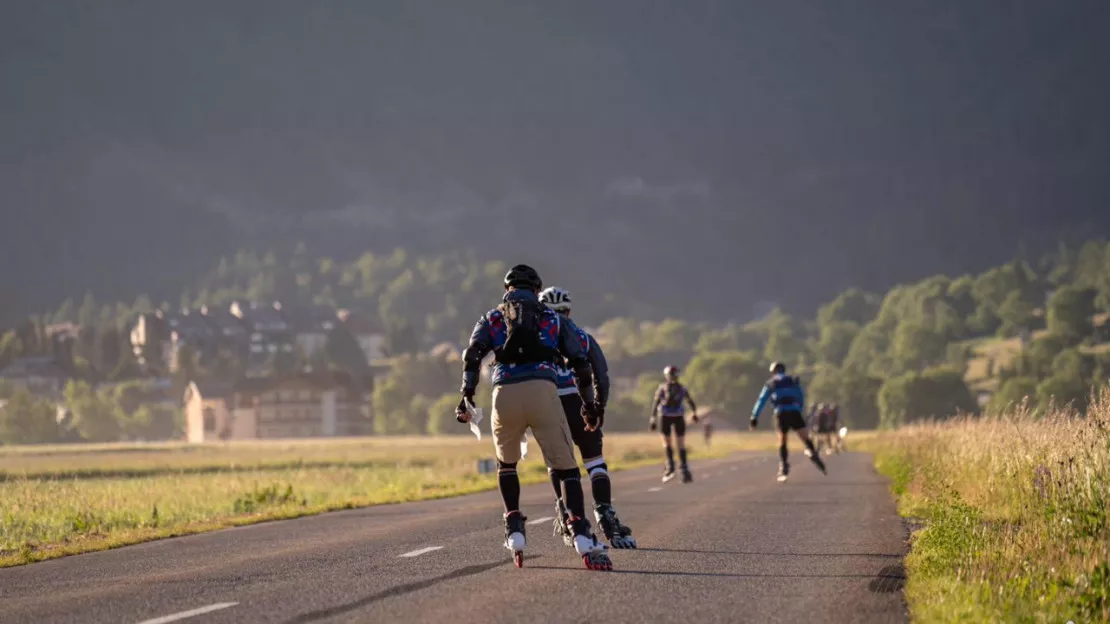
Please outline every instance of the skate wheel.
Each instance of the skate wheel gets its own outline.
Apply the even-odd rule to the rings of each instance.
[[[517,568],[523,568],[523,561],[524,555],[522,551],[515,551],[513,554],[513,559],[515,564]]]

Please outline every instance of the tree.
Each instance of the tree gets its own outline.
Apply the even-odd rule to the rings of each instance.
[[[854,371],[860,374],[871,374],[875,376],[883,376],[889,373],[891,365],[887,356],[887,350],[890,344],[890,338],[883,331],[878,322],[874,321],[861,329],[853,340],[843,364],[843,368]]]
[[[427,419],[426,432],[431,435],[449,435],[470,434],[469,428],[457,422],[455,415],[455,411],[460,399],[460,395],[452,393],[443,395],[431,404],[427,411]]]
[[[996,412],[1000,412],[1011,409],[1022,404],[1027,399],[1036,400],[1037,388],[1037,382],[1035,378],[1020,376],[1010,378],[1003,382],[998,391],[991,397],[990,408]]]
[[[0,411],[0,444],[30,444],[54,442],[58,440],[60,433],[57,422],[55,406],[50,402],[37,399],[26,388],[16,388]]]
[[[1072,286],[1065,286],[1055,291],[1047,305],[1047,327],[1050,332],[1068,340],[1070,344],[1076,344],[1093,333],[1091,318],[1095,311],[1094,302],[1095,294],[1092,289],[1080,288]]]
[[[414,394],[403,380],[391,374],[375,387],[372,397],[372,402],[374,413],[374,430],[377,435],[415,434],[423,430],[427,421],[427,405],[416,418],[410,411],[413,404]]]
[[[105,328],[100,334],[97,341],[97,350],[96,357],[93,361],[94,366],[102,375],[107,376],[119,366],[122,354],[120,333],[114,325]]]
[[[694,348],[695,352],[708,351],[755,351],[762,352],[764,345],[763,339],[756,333],[745,329],[741,326],[734,324],[729,324],[723,328],[715,330],[708,330],[701,333]]]
[[[895,371],[907,371],[920,369],[943,362],[947,354],[947,343],[944,338],[936,333],[931,329],[913,322],[902,322],[894,333],[891,349],[891,355],[893,360]]]
[[[4,333],[0,340],[0,369],[7,366],[13,360],[23,354],[23,345],[19,334],[14,331],[9,331]]]
[[[52,321],[55,323],[59,323],[72,322],[76,320],[76,312],[73,300],[68,298],[61,304],[58,310],[54,313]]]
[[[745,328],[763,336],[765,344],[763,356],[766,361],[781,361],[793,364],[798,363],[806,353],[806,344],[800,337],[801,331],[792,318],[781,310],[776,308],[764,318],[749,324]]]
[[[419,350],[419,341],[412,325],[407,322],[401,322],[396,324],[392,324],[387,327],[386,333],[382,348],[384,353],[388,356],[394,356],[414,353]]]
[[[857,428],[872,429],[877,428],[880,423],[880,415],[877,400],[877,396],[883,382],[881,378],[871,376],[852,370],[843,370],[839,377],[839,387],[838,400],[841,417],[850,425]]]
[[[354,336],[345,324],[339,323],[335,328],[328,332],[323,351],[326,355],[328,363],[335,369],[345,371],[354,376],[359,377],[363,376],[369,372],[369,366],[365,354]]]
[[[643,353],[661,352],[691,352],[700,337],[700,333],[697,328],[682,321],[671,319],[666,319],[660,323],[647,325],[641,333],[641,348]]]
[[[841,293],[833,300],[819,309],[817,317],[818,325],[823,327],[832,323],[847,322],[862,326],[873,320],[878,312],[882,299],[877,295],[863,291],[857,288],[851,288]]]
[[[1042,378],[1052,374],[1052,364],[1058,354],[1068,347],[1069,339],[1054,333],[1048,333],[1033,340],[1019,363],[1019,373]]]
[[[71,381],[66,384],[64,392],[66,405],[73,415],[73,426],[83,440],[90,442],[107,442],[119,440],[121,433],[121,428],[113,408],[85,382]]]
[[[1053,358],[1051,366],[1052,375],[1074,378],[1086,383],[1090,381],[1095,369],[1095,361],[1093,357],[1084,354],[1075,348],[1069,348],[1061,351]]]
[[[1031,330],[1034,320],[1034,305],[1018,291],[1012,291],[997,310],[997,316],[1001,321],[1001,325],[998,331],[999,336],[1005,338],[1016,336],[1023,330]]]
[[[926,370],[920,373],[910,372],[889,379],[883,383],[878,395],[881,426],[889,428],[908,423],[915,419],[929,417],[946,418],[959,412],[975,412],[979,407],[963,379],[962,372],[947,368],[940,367]]]
[[[847,356],[852,344],[860,330],[859,324],[849,321],[834,321],[820,326],[820,336],[816,347],[816,351],[819,361],[833,364],[839,366]]]
[[[744,421],[740,416],[749,411],[757,396],[766,377],[766,371],[762,364],[753,358],[750,354],[742,352],[708,352],[697,354],[688,364],[685,376],[692,395],[701,405],[712,405],[721,409],[734,418]],[[653,390],[658,383],[654,377],[649,382]]]
[[[84,297],[80,306],[77,311],[77,323],[85,327],[90,327],[96,324],[99,310],[95,299],[92,294],[87,292]]]
[[[1055,407],[1059,408],[1070,407],[1080,412],[1086,411],[1089,396],[1090,388],[1082,379],[1065,375],[1052,375],[1043,381],[1037,386],[1036,393],[1038,403],[1041,408]]]

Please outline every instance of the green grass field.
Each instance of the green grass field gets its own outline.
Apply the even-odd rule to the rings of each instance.
[[[5,501],[0,522],[0,566],[17,565],[43,559],[244,524],[313,514],[325,511],[458,495],[495,488],[494,476],[477,474],[477,459],[493,457],[490,441],[466,436],[444,437],[317,439],[204,444],[80,445],[0,448],[0,500]],[[661,451],[655,434],[614,434],[606,436],[606,457],[614,470],[661,462]],[[723,456],[740,449],[774,449],[773,434],[717,433],[709,450],[697,439],[691,438],[692,460]],[[528,458],[521,465],[522,480],[530,484],[546,480],[546,472],[533,441]]]
[[[1108,392],[1090,409],[1086,419],[1062,411],[1039,418],[1021,411],[1004,415],[909,427],[868,440],[863,448],[876,452],[876,468],[891,477],[901,512],[915,528],[907,563],[906,597],[914,622],[1065,622],[1110,622],[1110,399]]]

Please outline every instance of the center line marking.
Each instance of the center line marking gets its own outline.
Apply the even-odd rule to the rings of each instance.
[[[164,624],[224,609],[235,606],[240,603],[234,602],[218,603],[186,611],[176,613],[152,619],[144,620],[138,624]]]
[[[525,524],[530,525],[535,525],[547,522],[554,520],[554,516],[545,516],[529,521]]]
[[[660,487],[653,487],[648,489],[649,492],[657,492],[662,490],[662,488]]]
[[[399,557],[404,557],[409,558],[419,556],[431,552],[442,549],[442,546],[432,546],[416,550],[399,555]]]

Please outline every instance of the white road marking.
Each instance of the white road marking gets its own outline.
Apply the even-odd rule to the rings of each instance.
[[[543,517],[528,521],[526,524],[531,525],[535,525],[547,522],[554,520],[554,516],[547,516]]]
[[[419,556],[431,552],[442,549],[442,546],[432,546],[408,552],[398,556],[403,557],[409,558]]]
[[[152,619],[144,620],[138,624],[165,624],[176,621],[236,606],[238,602],[230,602],[228,603],[218,603],[195,609],[180,612]]]
[[[653,487],[648,489],[649,492],[657,492],[662,490],[662,488],[660,487]]]

